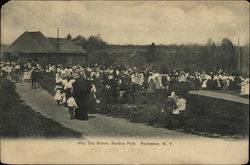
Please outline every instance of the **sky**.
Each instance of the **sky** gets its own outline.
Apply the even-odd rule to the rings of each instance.
[[[1,11],[1,43],[10,44],[25,31],[41,31],[46,37],[56,37],[57,33],[57,26],[60,30],[60,37],[66,37],[69,32],[74,38],[79,34],[86,37],[99,34],[103,40],[111,44],[138,44],[142,45],[151,43],[160,44],[206,44],[210,37],[215,43],[219,43],[224,38],[229,38],[234,44],[238,44],[238,36],[240,39],[240,44],[243,45],[249,43],[249,4],[245,1],[229,1],[225,2],[211,1],[204,2],[194,1],[158,1],[154,2],[150,1],[96,1],[92,2],[88,1],[11,1],[4,5]]]

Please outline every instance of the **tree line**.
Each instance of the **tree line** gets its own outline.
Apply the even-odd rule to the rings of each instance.
[[[85,36],[79,35],[74,38],[72,38],[71,34],[68,34],[66,38],[69,39],[70,39],[76,43],[77,42],[81,45],[83,49],[84,49],[89,53],[91,53],[97,50],[108,48],[107,47],[108,44],[100,37],[100,34],[96,35],[92,35],[88,38],[83,37]]]
[[[209,39],[206,45],[157,45],[153,42],[148,45],[134,45],[130,44],[124,45],[113,45],[109,44],[102,39],[99,34],[97,35],[91,35],[88,39],[81,35],[79,35],[74,38],[68,33],[67,38],[73,40],[71,41],[77,42],[88,52],[89,58],[93,58],[102,59],[102,63],[106,60],[106,63],[112,63],[119,59],[119,56],[112,56],[112,58],[108,58],[109,52],[104,52],[105,59],[97,56],[102,56],[103,53],[95,54],[95,52],[98,50],[113,49],[139,49],[144,50],[144,53],[139,55],[138,59],[145,58],[144,63],[147,63],[147,66],[153,67],[154,66],[160,67],[179,66],[183,69],[190,70],[198,70],[213,71],[221,69],[227,72],[232,72],[237,71],[238,67],[238,59],[239,53],[242,53],[240,47],[234,46],[232,42],[227,38],[222,39],[220,43],[215,44],[215,42],[211,39]],[[93,59],[89,61],[99,61]],[[165,52],[174,52],[168,54]],[[247,56],[246,53],[242,55]],[[107,60],[112,60],[108,62]],[[96,55],[92,56],[92,54]]]
[[[178,52],[176,56],[172,58],[179,58],[178,60],[184,62],[182,63],[187,63],[184,65],[187,69],[211,71],[217,71],[221,69],[224,71],[229,72],[237,72],[239,63],[238,65],[239,54],[247,56],[245,55],[247,54],[242,54],[241,49],[239,46],[234,46],[232,42],[227,38],[223,38],[225,39],[222,39],[221,43],[217,44],[211,39],[209,39],[207,44],[206,46],[188,45],[181,45],[171,49],[182,50],[182,54],[178,56]],[[153,63],[162,59],[162,53],[161,49],[164,49],[164,46],[157,46],[153,42],[150,46],[149,44],[146,55],[147,62],[152,63]],[[161,56],[160,58],[158,57]]]

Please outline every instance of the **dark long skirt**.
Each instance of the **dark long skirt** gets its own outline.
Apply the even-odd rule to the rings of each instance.
[[[77,100],[76,101],[76,102],[78,106],[78,107],[75,112],[75,118],[81,120],[88,120],[88,111],[89,107],[87,101],[85,100],[81,101],[81,102]]]
[[[96,102],[93,94],[91,92],[89,102],[89,112],[90,114],[94,114],[96,111]]]
[[[67,88],[65,91],[66,96],[66,100],[69,100],[67,99],[71,96],[71,92],[72,88]]]

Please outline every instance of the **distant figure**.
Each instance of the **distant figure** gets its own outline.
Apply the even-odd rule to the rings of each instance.
[[[156,77],[155,82],[156,89],[161,89],[161,86],[160,81],[158,77]]]
[[[241,93],[240,93],[242,97],[249,97],[249,80],[244,80],[246,81],[242,81],[241,86]]]
[[[23,78],[22,78],[24,82],[28,82],[28,71],[26,70],[24,70],[23,74]]]
[[[90,96],[89,101],[89,105],[90,103],[89,108],[89,113],[93,114],[94,113],[96,112],[96,95],[97,89],[96,91],[96,87],[92,82],[91,87],[91,92],[89,98]]]
[[[32,89],[36,89],[37,87],[37,83],[39,78],[39,74],[37,69],[35,68],[31,73]]]
[[[177,97],[176,102],[177,107],[177,111],[179,111],[179,115],[178,120],[179,118],[179,124],[181,127],[185,127],[185,118],[184,114],[185,116],[186,106],[186,99],[179,97]]]
[[[238,92],[236,93],[240,93],[241,89],[241,82],[242,82],[238,74],[234,79],[234,89]]]
[[[156,89],[156,85],[153,79],[150,79],[148,86],[147,92],[150,93],[154,93]]]
[[[109,99],[108,100],[109,94],[109,86],[104,84],[103,82],[103,84],[100,88],[99,90],[98,97],[100,101],[100,106],[99,104],[100,112],[102,113],[106,113],[108,111],[108,107],[107,107],[109,103],[108,101]]]
[[[228,80],[225,78],[223,78],[222,81],[223,84],[222,89],[223,91],[227,91],[228,89],[229,84],[229,80]]]
[[[91,89],[91,85],[89,81],[82,77],[79,77],[73,84],[73,95],[78,106],[77,110],[76,108],[75,118],[77,119],[84,120],[88,120],[88,116],[89,102],[89,97],[88,97],[90,93]]]
[[[212,73],[211,77],[212,78],[208,80],[207,83],[207,88],[210,90],[218,90],[219,85],[218,87],[218,81],[216,80],[214,75]]]
[[[168,81],[167,76],[165,74],[162,78],[162,85],[164,89],[167,89]]]

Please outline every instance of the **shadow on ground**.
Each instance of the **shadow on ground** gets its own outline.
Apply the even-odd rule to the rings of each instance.
[[[1,95],[1,136],[4,138],[27,138],[25,137],[40,138],[77,138],[82,137],[82,134],[73,130],[64,127],[59,123],[47,118],[43,117],[40,113],[36,112],[30,107],[24,104],[24,101],[20,100],[19,96],[15,91],[15,86],[11,81],[6,79],[1,79],[1,87],[0,91]]]

